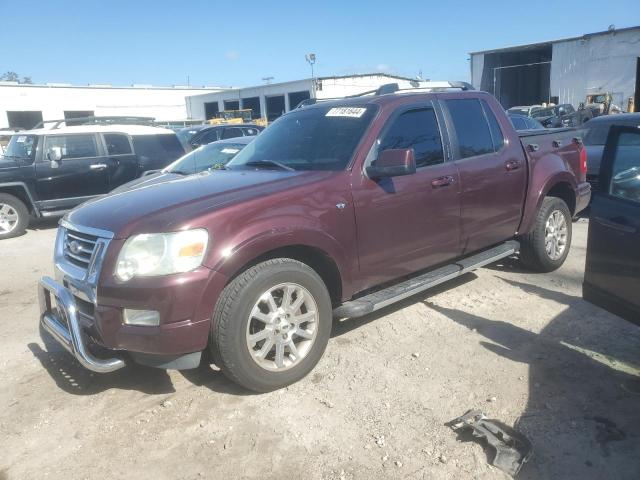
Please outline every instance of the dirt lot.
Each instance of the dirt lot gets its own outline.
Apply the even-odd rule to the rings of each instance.
[[[40,336],[35,285],[41,275],[50,273],[54,229],[51,224],[0,244],[0,383],[0,479],[102,479],[109,478],[166,479],[278,478],[301,479],[441,479],[484,479],[507,478],[502,472],[487,464],[487,452],[476,442],[460,442],[444,423],[474,407],[508,424],[516,423],[534,444],[535,454],[518,477],[528,479],[637,479],[640,475],[640,329],[582,301],[580,293],[584,262],[587,222],[575,223],[573,248],[565,266],[555,274],[535,275],[522,271],[510,260],[469,275],[434,292],[361,319],[336,323],[325,357],[306,379],[282,391],[254,396],[234,386],[212,367],[175,373],[133,366],[102,377],[82,370],[67,353]]]

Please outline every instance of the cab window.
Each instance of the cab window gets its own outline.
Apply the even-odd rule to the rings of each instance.
[[[478,99],[453,99],[445,101],[453,122],[458,144],[459,154],[462,159],[486,154],[494,152],[494,146],[490,129],[487,120],[480,102]]]
[[[61,147],[62,159],[69,159],[95,157],[98,156],[96,140],[93,134],[81,134],[77,135],[59,135],[46,137],[44,150],[45,152],[54,147]]]
[[[416,167],[422,167],[444,163],[444,157],[440,132],[434,110],[430,108],[423,108],[408,111],[401,114],[394,120],[390,127],[384,134],[380,142],[378,153],[390,149],[406,149],[413,148]]]
[[[123,134],[104,134],[104,138],[107,151],[108,155],[124,155],[132,153],[131,146],[128,136]]]

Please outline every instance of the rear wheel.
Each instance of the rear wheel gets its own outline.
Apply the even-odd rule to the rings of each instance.
[[[530,233],[521,237],[520,261],[527,267],[538,272],[549,272],[558,269],[564,262],[569,252],[572,235],[572,218],[568,207],[563,200],[555,197],[546,197],[543,202],[535,221],[534,227]]]
[[[257,264],[236,277],[224,290],[214,309],[211,345],[216,362],[231,380],[251,390],[262,392],[278,389],[295,382],[310,372],[320,359],[326,347],[331,329],[331,301],[325,284],[315,271],[303,263],[291,259],[279,258]]]
[[[29,221],[29,211],[23,202],[12,195],[0,193],[0,240],[18,236],[24,233]]]

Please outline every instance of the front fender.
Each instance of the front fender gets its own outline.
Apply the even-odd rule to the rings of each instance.
[[[336,264],[342,280],[342,293],[349,295],[349,286],[352,282],[352,272],[358,262],[354,255],[348,255],[350,247],[327,232],[336,231],[326,226],[319,220],[306,217],[291,217],[278,217],[278,224],[266,221],[252,224],[244,228],[237,234],[219,244],[215,244],[215,233],[213,237],[214,244],[206,258],[205,265],[229,278],[235,276],[242,268],[253,260],[277,249],[296,246],[310,247],[319,251],[329,257]]]

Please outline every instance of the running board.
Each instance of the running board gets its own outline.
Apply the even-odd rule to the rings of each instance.
[[[422,274],[386,288],[344,303],[333,310],[334,318],[352,318],[362,316],[385,307],[436,286],[442,283],[514,254],[519,251],[519,242],[512,240],[492,248],[470,256],[453,263]]]

